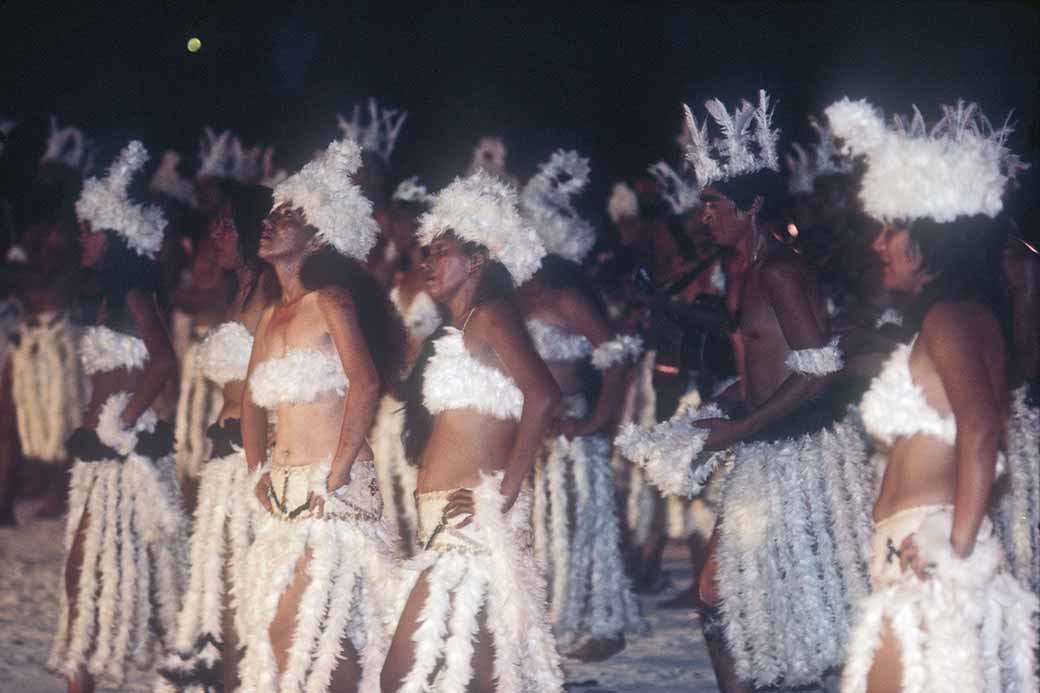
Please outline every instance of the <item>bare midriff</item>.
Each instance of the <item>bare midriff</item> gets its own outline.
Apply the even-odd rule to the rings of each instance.
[[[417,479],[417,493],[475,487],[481,480],[481,472],[489,473],[502,470],[506,467],[516,434],[517,422],[513,420],[504,420],[485,415],[471,409],[457,409],[439,413],[435,416],[429,440],[421,457]]]
[[[553,361],[546,363],[558,386],[563,396],[573,395],[583,393],[585,389],[585,385],[583,377],[583,361]]]
[[[283,466],[298,466],[318,463],[334,454],[338,446],[347,399],[328,392],[313,402],[278,405],[276,411],[277,422],[274,447],[271,459],[272,463]],[[365,442],[355,459],[373,459],[371,448]]]
[[[223,403],[222,408],[218,417],[218,423],[222,424],[228,419],[241,419],[241,406],[244,399],[245,385],[245,380],[233,380],[224,384],[222,389]]]
[[[102,407],[106,401],[111,395],[121,392],[132,392],[135,382],[135,374],[139,375],[140,371],[130,371],[124,368],[96,373],[90,376],[92,391],[91,399],[87,406],[84,422],[84,426],[95,427]]]
[[[888,460],[879,497],[874,508],[874,521],[880,521],[898,512],[911,508],[928,505],[953,504],[956,492],[956,471],[955,448],[935,437],[924,434],[918,434],[910,437],[898,439],[888,452]]]

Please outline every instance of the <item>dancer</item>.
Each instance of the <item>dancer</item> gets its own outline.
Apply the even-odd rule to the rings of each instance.
[[[173,468],[171,430],[148,407],[175,370],[173,351],[157,310],[153,286],[155,269],[151,259],[160,247],[165,222],[159,209],[132,204],[126,193],[132,175],[144,166],[148,155],[141,142],[133,141],[121,152],[104,180],[88,179],[75,208],[82,227],[83,265],[97,271],[104,296],[98,324],[85,331],[80,346],[84,371],[90,376],[92,389],[83,424],[68,440],[68,451],[74,459],[66,534],[66,557],[59,622],[49,665],[67,677],[70,691],[93,691],[95,676],[103,675],[120,684],[128,660],[145,669],[159,644],[173,630],[183,579],[184,519]]]
[[[843,691],[1038,690],[1034,656],[1037,601],[1007,570],[999,541],[987,513],[998,465],[1003,412],[1007,407],[1004,336],[987,302],[995,261],[991,219],[1001,212],[1004,190],[1021,165],[1005,145],[1009,128],[993,129],[974,103],[943,108],[944,117],[930,130],[917,110],[912,120],[896,119],[894,128],[887,128],[880,112],[868,102],[844,99],[826,109],[833,130],[853,154],[865,156],[867,168],[859,195],[866,212],[886,225],[874,245],[882,263],[885,288],[912,297],[907,319],[920,327],[913,341],[895,351],[861,402],[863,420],[871,434],[888,447],[887,464],[874,510],[875,525],[870,558],[871,595],[861,601],[858,623],[852,634],[843,679]]]
[[[264,186],[230,186],[228,198],[210,224],[210,235],[221,269],[235,273],[236,287],[225,322],[211,332],[198,350],[198,368],[221,389],[223,405],[215,422],[207,431],[212,447],[211,458],[201,469],[189,554],[191,571],[170,654],[160,670],[159,690],[235,690],[237,682],[237,658],[244,630],[242,592],[245,556],[252,538],[255,511],[254,480],[248,472],[242,445],[240,421],[246,374],[256,328],[264,308],[278,296],[277,281],[259,255],[261,223],[272,206],[271,190]]]
[[[709,102],[707,109],[727,134],[721,142],[709,144],[706,125],[699,129],[689,109],[685,112],[691,140],[686,154],[702,187],[703,220],[717,243],[748,259],[741,286],[737,327],[733,337],[745,415],[724,420],[716,406],[692,411],[643,434],[628,428],[617,441],[667,493],[691,496],[702,491],[714,473],[724,473],[719,506],[720,517],[708,546],[709,557],[699,577],[700,598],[708,607],[702,621],[720,687],[726,691],[748,690],[751,685],[809,685],[842,663],[853,602],[866,591],[865,543],[869,534],[869,476],[864,442],[854,422],[844,420],[850,393],[828,384],[843,362],[836,340],[829,339],[824,298],[812,270],[801,257],[776,241],[757,219],[765,201],[762,192],[777,184],[776,133],[768,128],[771,114],[767,96],[761,91],[757,107],[745,102],[732,117],[718,101]],[[756,121],[753,137],[746,138],[726,126],[729,118]],[[703,448],[728,451],[691,468]]]
[[[256,331],[242,407],[243,442],[249,467],[257,472],[256,494],[265,509],[247,558],[240,601],[247,650],[240,667],[241,691],[376,691],[388,640],[386,620],[394,575],[393,539],[381,519],[381,501],[367,439],[383,384],[396,378],[403,333],[388,300],[360,264],[373,246],[378,231],[368,202],[350,178],[361,164],[360,149],[351,140],[338,141],[274,190],[275,207],[264,223],[258,254],[272,266],[281,286],[281,298],[265,310]],[[275,417],[273,442],[268,437],[269,415]]]
[[[447,315],[447,325],[427,345],[411,375],[408,417],[409,455],[420,463],[416,495],[421,553],[407,565],[403,609],[382,674],[382,692],[494,690],[500,693],[560,693],[563,679],[545,608],[545,585],[531,553],[529,531],[531,494],[523,487],[560,398],[552,375],[536,353],[516,307],[514,285],[527,281],[536,271],[545,252],[537,234],[519,218],[515,190],[481,171],[454,182],[438,194],[432,210],[421,219],[420,240],[428,246],[426,290]]]
[[[528,223],[536,230],[548,253],[537,273],[519,289],[520,304],[537,351],[545,361],[565,397],[563,413],[536,466],[534,480],[535,555],[548,566],[552,589],[550,613],[560,645],[575,647],[567,656],[592,662],[606,659],[625,648],[625,632],[646,632],[646,626],[624,570],[610,463],[611,442],[600,435],[612,420],[625,383],[624,365],[641,356],[642,344],[638,337],[613,334],[598,295],[583,282],[580,264],[595,243],[595,229],[576,214],[570,198],[582,190],[588,182],[589,164],[575,152],[557,151],[524,188],[520,207]],[[598,398],[590,407],[584,369],[587,364],[602,375]]]

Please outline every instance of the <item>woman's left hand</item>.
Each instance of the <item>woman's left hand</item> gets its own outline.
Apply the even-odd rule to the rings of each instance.
[[[720,450],[728,448],[748,436],[745,427],[740,420],[733,420],[718,418],[710,418],[696,421],[691,425],[701,428],[709,429],[710,433],[704,444],[705,449],[714,450]]]
[[[311,492],[308,496],[308,511],[311,516],[318,519],[322,518],[324,514],[325,500],[321,495]]]
[[[454,525],[455,528],[461,528],[469,525],[472,521],[475,510],[475,501],[472,489],[458,489],[448,497],[448,501],[442,513],[442,521],[447,525],[451,525],[450,521],[454,518],[462,516],[466,516],[463,520]]]
[[[914,540],[914,535],[912,534],[904,539],[900,546],[899,554],[900,566],[901,570],[905,573],[909,567],[922,581],[928,580],[933,576],[936,565],[933,563],[924,561],[921,556]]]

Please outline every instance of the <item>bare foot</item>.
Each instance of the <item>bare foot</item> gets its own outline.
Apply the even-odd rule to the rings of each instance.
[[[616,638],[590,638],[577,648],[564,655],[569,658],[587,662],[596,662],[605,660],[624,650],[626,645],[625,639],[622,635]]]

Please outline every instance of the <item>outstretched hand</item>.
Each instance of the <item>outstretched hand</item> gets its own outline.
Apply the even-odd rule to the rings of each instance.
[[[728,448],[745,438],[747,434],[745,428],[739,420],[733,420],[718,418],[709,418],[696,421],[694,425],[699,428],[709,429],[710,433],[705,442],[704,448],[708,450],[720,450]]]

